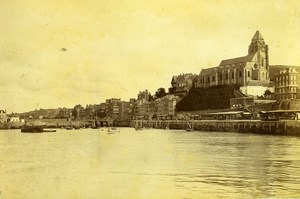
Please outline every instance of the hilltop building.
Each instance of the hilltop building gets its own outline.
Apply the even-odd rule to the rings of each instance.
[[[194,79],[197,75],[190,73],[186,73],[188,74],[181,74],[177,76],[173,76],[171,82],[171,86],[169,89],[169,93],[174,95],[177,96],[182,97],[186,95],[193,86],[193,81]]]
[[[219,85],[228,85],[235,84],[239,85],[243,87],[242,92],[247,95],[260,95],[266,90],[270,87],[269,74],[269,60],[268,47],[259,31],[256,31],[255,35],[254,35],[248,48],[248,53],[246,56],[235,58],[230,59],[222,60],[219,66],[205,69],[202,69],[199,75],[195,81],[195,87],[203,88],[208,87]]]

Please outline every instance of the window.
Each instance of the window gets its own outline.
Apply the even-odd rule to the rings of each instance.
[[[212,77],[212,82],[215,82],[215,76]]]
[[[222,74],[220,74],[220,80],[222,80]]]
[[[250,76],[250,71],[247,72],[248,76],[249,78]]]
[[[228,79],[228,74],[227,72],[225,76],[226,80]]]
[[[239,72],[239,77],[242,77],[242,71]]]
[[[232,80],[234,77],[234,72],[232,72]]]
[[[210,77],[208,77],[207,80],[208,84],[210,81]]]

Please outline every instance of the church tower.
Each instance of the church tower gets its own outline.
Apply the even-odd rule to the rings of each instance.
[[[252,58],[252,62],[254,62],[253,71],[253,79],[258,80],[269,80],[269,60],[268,49],[268,45],[266,45],[262,36],[259,31],[256,31],[256,32],[252,39],[248,49],[248,56],[251,56]]]

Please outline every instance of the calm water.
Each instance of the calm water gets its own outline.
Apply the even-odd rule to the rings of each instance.
[[[18,130],[0,131],[0,199],[27,198],[31,199],[38,198],[154,198],[276,198],[300,197],[300,138],[232,133],[202,132],[190,132],[170,130],[148,130],[138,131],[128,128],[122,128],[119,134],[108,135],[106,130],[95,129],[73,130],[59,130],[55,133],[31,134],[23,134]]]

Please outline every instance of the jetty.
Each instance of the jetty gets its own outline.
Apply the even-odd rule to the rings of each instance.
[[[183,120],[133,120],[130,127],[136,127],[136,126],[148,128],[153,128],[164,129],[167,125],[171,129],[180,129],[185,130],[193,126],[193,131],[205,131],[228,132],[251,133],[263,134],[286,135],[295,135],[300,136],[300,121],[298,120],[267,121],[255,120],[191,120],[187,121]]]

